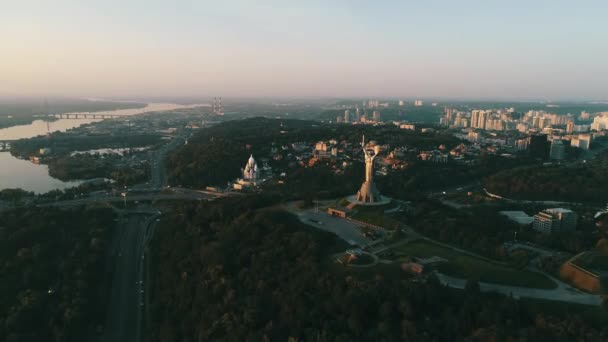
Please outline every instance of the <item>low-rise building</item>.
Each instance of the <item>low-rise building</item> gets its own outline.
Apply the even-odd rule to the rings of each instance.
[[[547,209],[540,212],[534,216],[533,229],[544,234],[549,234],[572,231],[576,230],[577,220],[577,214],[570,209],[558,208],[550,208],[552,209]]]

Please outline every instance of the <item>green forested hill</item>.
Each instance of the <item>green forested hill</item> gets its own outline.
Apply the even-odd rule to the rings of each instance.
[[[110,209],[85,209],[81,208],[65,211],[49,208],[27,207],[0,213],[0,341],[12,342],[65,341],[81,342],[93,333],[96,325],[104,322],[108,292],[104,290],[105,264],[104,259],[114,215]]]
[[[501,172],[486,178],[485,183],[488,191],[499,194],[504,197],[531,200],[547,200],[578,201],[604,203],[608,200],[608,154],[604,154],[597,159],[583,164],[567,165],[538,166],[518,168]]]
[[[169,181],[175,185],[202,187],[209,185],[223,185],[239,176],[241,169],[251,153],[258,159],[270,156],[271,148],[276,148],[284,155],[292,151],[281,152],[281,146],[299,142],[313,143],[319,140],[335,139],[339,141],[346,140],[356,147],[364,133],[368,139],[376,139],[381,143],[393,146],[415,146],[419,148],[436,148],[440,145],[454,146],[460,141],[449,135],[439,134],[427,134],[399,129],[393,125],[380,126],[348,125],[334,125],[302,120],[285,120],[261,118],[253,118],[242,120],[229,121],[202,130],[191,139],[188,144],[173,153],[168,159]],[[271,166],[285,168],[286,164],[285,160],[278,162],[271,160]],[[331,179],[323,183],[341,185],[341,180]],[[358,177],[356,183],[361,184]],[[323,172],[317,176],[323,177]]]
[[[441,286],[432,276],[428,282],[416,282],[400,271],[387,273],[384,267],[357,273],[332,263],[331,255],[336,249],[336,237],[301,224],[294,216],[278,210],[263,207],[273,202],[255,197],[245,197],[184,206],[172,214],[164,217],[153,242],[154,260],[158,265],[152,275],[155,281],[148,340],[157,342],[234,341],[488,341],[515,340],[542,341],[570,340],[584,336],[597,341],[608,336],[606,328],[564,310],[542,311],[501,295],[481,295],[473,282],[462,293]]]

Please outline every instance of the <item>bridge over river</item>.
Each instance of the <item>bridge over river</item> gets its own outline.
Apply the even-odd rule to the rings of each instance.
[[[61,119],[108,119],[124,117],[129,116],[129,115],[114,114],[94,113],[65,113],[61,114],[54,114],[50,116]]]

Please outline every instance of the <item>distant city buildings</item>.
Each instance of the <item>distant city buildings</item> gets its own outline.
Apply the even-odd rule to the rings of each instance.
[[[470,111],[460,111],[454,108],[445,107],[443,115],[440,119],[440,125],[448,128],[463,129],[469,128],[486,131],[510,132],[509,131],[533,135],[540,133],[547,135],[558,135],[566,142],[572,139],[572,146],[587,150],[594,136],[580,135],[591,131],[598,132],[608,130],[608,112],[591,114],[583,111],[578,119],[589,123],[577,123],[575,117],[570,114],[562,115],[539,110],[531,110],[524,113],[516,113],[514,108],[496,109],[474,109]]]
[[[608,112],[604,112],[594,118],[593,122],[590,127],[592,131],[593,130],[597,131],[608,130]]]
[[[416,99],[414,102],[414,106],[418,107],[423,106],[423,100],[419,99]]]
[[[220,97],[214,97],[213,102],[213,113],[216,115],[223,116],[224,114],[224,110],[222,104],[222,98]]]
[[[379,111],[373,111],[373,119],[374,121],[379,122],[381,118],[380,113]]]
[[[440,151],[421,151],[418,156],[419,160],[442,164],[448,163],[449,159],[449,154],[445,153],[441,153]]]
[[[368,108],[376,108],[380,106],[380,104],[378,100],[368,100],[367,105]]]
[[[533,228],[534,230],[544,234],[549,234],[574,231],[576,228],[578,218],[576,213],[571,210],[562,208],[553,208],[544,210],[535,215],[534,214]]]

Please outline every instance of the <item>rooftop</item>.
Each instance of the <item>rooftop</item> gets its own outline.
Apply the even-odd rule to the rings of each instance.
[[[534,221],[534,218],[526,214],[525,212],[521,211],[500,211],[500,215],[501,214],[505,216],[511,220],[521,225],[525,225],[530,224]]]

